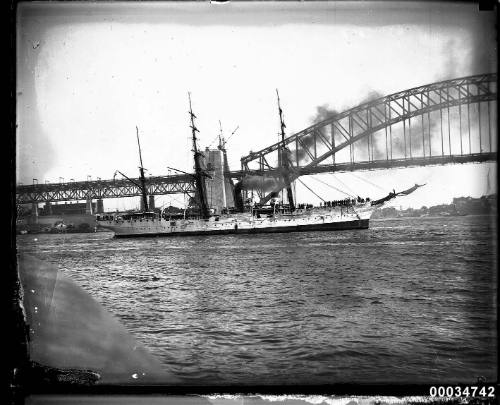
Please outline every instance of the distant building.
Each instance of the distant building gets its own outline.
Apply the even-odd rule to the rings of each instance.
[[[383,218],[394,218],[398,217],[398,210],[394,207],[386,207],[377,210],[372,214],[372,218],[374,219]]]
[[[74,203],[54,204],[46,203],[42,209],[39,209],[39,215],[45,216],[47,215],[78,214],[87,214],[87,203]],[[96,202],[92,202],[92,212],[96,212],[97,206]]]
[[[449,204],[440,204],[442,205],[431,206],[428,210],[429,215],[433,216],[437,216],[450,213],[451,207]]]
[[[465,197],[454,198],[453,203],[459,213],[472,215],[476,214],[487,214],[492,212],[496,212],[497,202],[497,194],[491,194],[493,195],[483,196],[479,198]]]

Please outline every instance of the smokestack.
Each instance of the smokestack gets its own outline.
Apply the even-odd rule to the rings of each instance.
[[[234,189],[234,199],[235,207],[239,213],[244,211],[244,205],[242,193],[243,188],[243,184],[241,180],[235,184]]]

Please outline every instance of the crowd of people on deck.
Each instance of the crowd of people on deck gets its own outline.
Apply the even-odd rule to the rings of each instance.
[[[356,204],[357,203],[361,203],[370,202],[370,198],[368,196],[366,199],[358,196],[356,199],[351,199],[347,198],[343,200],[326,201],[323,203],[320,202],[320,207],[331,208],[329,207],[346,206],[351,206]]]
[[[337,200],[320,202],[320,207],[326,208],[351,206],[367,202],[370,202],[370,197],[362,198],[358,196],[356,199],[351,199],[347,198],[342,200]],[[314,208],[313,204],[303,203],[297,205],[296,209],[308,210]]]
[[[363,198],[357,196],[356,200],[355,198],[350,199],[348,198],[341,200],[337,200],[320,202],[320,208],[344,207],[348,206],[352,206],[358,204],[360,204],[371,201],[369,197]],[[315,208],[313,204],[305,203],[300,203],[296,205],[296,209],[307,210]],[[276,203],[275,201],[271,200],[270,204],[272,208]]]

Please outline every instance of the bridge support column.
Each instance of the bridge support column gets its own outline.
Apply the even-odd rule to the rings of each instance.
[[[53,211],[52,213],[52,207],[51,202],[46,202],[45,207],[48,214],[48,215],[52,215]]]
[[[142,213],[145,209],[144,202],[142,197],[139,197],[140,201],[140,210]]]
[[[93,213],[92,199],[87,199],[86,204],[86,214],[88,214],[92,215],[94,212]]]
[[[98,199],[97,202],[97,208],[96,210],[98,214],[102,214],[104,211],[103,201],[102,199]]]
[[[36,203],[32,203],[31,214],[32,220],[34,223],[38,223],[38,218],[39,214],[38,209],[38,204]]]
[[[155,209],[155,200],[153,195],[149,195],[148,198],[148,200],[149,210],[152,211]]]

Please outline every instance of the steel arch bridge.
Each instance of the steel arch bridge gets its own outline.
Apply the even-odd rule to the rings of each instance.
[[[496,107],[497,91],[497,73],[491,73],[459,78],[426,85],[403,91],[373,100],[335,115],[286,138],[284,144],[280,142],[241,158],[241,170],[232,171],[227,174],[234,179],[243,179],[250,175],[260,175],[263,179],[267,176],[277,179],[282,175],[278,163],[279,154],[286,151],[290,163],[291,181],[303,175],[327,172],[350,171],[457,163],[497,161]],[[98,180],[44,184],[22,185],[16,187],[16,199],[18,204],[58,201],[69,201],[140,196],[140,188],[126,180]],[[147,178],[148,195],[161,195],[194,192],[193,175],[183,174]],[[284,184],[278,181],[275,191],[280,191]],[[257,192],[269,200],[271,193],[266,196],[257,188]]]
[[[370,101],[335,115],[270,146],[241,158],[242,172],[280,177],[279,155],[285,153],[288,157],[292,173],[292,181],[301,175],[331,171],[360,170],[406,166],[491,161],[497,158],[496,122],[497,74],[481,74],[429,84],[396,93]],[[283,183],[278,181],[276,188],[265,197],[264,202],[275,192],[283,187]]]

